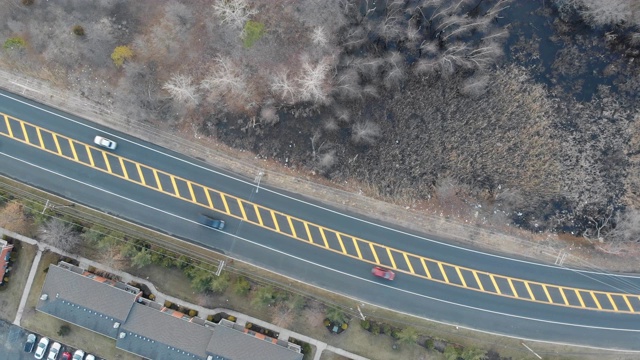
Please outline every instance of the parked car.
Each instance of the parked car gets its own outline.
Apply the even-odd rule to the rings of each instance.
[[[47,348],[49,344],[49,339],[46,337],[42,337],[39,342],[38,344],[34,355],[35,359],[43,359],[44,356],[46,352]]]
[[[91,354],[87,354],[85,360],[95,360],[95,356]]]
[[[56,360],[58,359],[58,355],[60,352],[61,348],[61,344],[57,342],[54,342],[51,347],[48,354],[47,359],[48,360]]]
[[[200,214],[198,221],[202,224],[209,227],[220,230],[224,230],[225,223],[223,220],[215,219],[203,214]]]
[[[95,136],[94,141],[95,144],[102,147],[112,150],[115,150],[117,146],[116,142],[101,136]]]
[[[61,360],[71,360],[71,353],[66,351],[64,352],[63,352],[61,356]]]
[[[86,353],[82,350],[79,349],[74,352],[72,360],[83,360],[85,354]],[[89,356],[93,356],[91,355],[87,355],[87,359],[89,359]]]
[[[25,342],[24,349],[25,352],[30,353],[32,352],[35,346],[36,340],[36,335],[31,333],[27,337],[27,341]]]
[[[377,266],[372,269],[372,274],[375,276],[388,280],[393,280],[395,277],[395,273],[389,269],[384,268],[382,267]]]

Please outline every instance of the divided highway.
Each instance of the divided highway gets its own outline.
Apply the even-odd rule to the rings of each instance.
[[[640,344],[635,340],[640,334],[640,277],[580,271],[517,260],[465,249],[353,214],[347,214],[286,191],[260,187],[259,191],[252,181],[218,169],[208,164],[181,155],[8,93],[0,93],[0,173],[18,180],[61,195],[69,199],[170,234],[297,279],[371,303],[406,313],[469,328],[521,338],[614,349],[640,350]],[[371,277],[370,270],[374,263],[393,268],[398,274],[394,282],[382,282]],[[196,221],[200,212],[226,220],[228,226],[221,232],[200,226]],[[118,149],[113,152],[95,147],[92,142],[94,135],[104,135],[118,142]]]

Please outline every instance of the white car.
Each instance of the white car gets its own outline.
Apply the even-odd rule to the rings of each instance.
[[[85,360],[95,360],[95,356],[91,354],[87,354]]]
[[[57,342],[54,342],[51,347],[47,357],[47,360],[57,360],[59,353],[61,349],[61,344]]]
[[[75,351],[73,355],[72,360],[83,360],[85,354],[83,350],[78,349],[78,350]],[[89,358],[88,355],[87,358]]]
[[[35,359],[43,359],[45,353],[49,344],[49,339],[46,337],[42,337],[39,342],[38,344],[34,355]]]
[[[111,140],[101,136],[95,136],[94,141],[95,144],[102,147],[112,150],[115,150],[117,146],[117,143]]]

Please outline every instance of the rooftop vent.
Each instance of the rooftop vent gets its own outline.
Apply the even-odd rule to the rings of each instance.
[[[119,322],[115,322],[113,326],[114,330],[115,329],[119,328],[120,324]]]
[[[48,300],[48,294],[42,294],[40,298],[40,300],[44,301]]]
[[[126,337],[126,334],[124,332],[120,332],[119,334],[119,338],[122,339]]]

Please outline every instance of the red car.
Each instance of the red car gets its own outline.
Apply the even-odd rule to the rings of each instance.
[[[395,277],[395,273],[390,270],[377,266],[372,269],[372,273],[374,276],[382,278],[388,280],[393,280]]]
[[[65,351],[65,352],[62,353],[61,358],[60,360],[71,360],[71,353]]]

